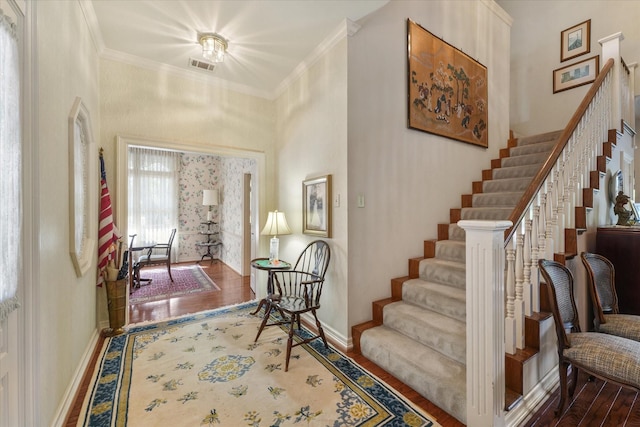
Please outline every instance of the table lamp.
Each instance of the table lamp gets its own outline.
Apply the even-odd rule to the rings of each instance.
[[[212,222],[212,210],[211,206],[219,205],[219,194],[217,189],[212,189],[210,190],[203,190],[203,200],[202,204],[209,207],[207,214],[207,222]]]
[[[279,242],[278,235],[282,235],[291,234],[291,230],[287,223],[284,212],[280,212],[276,210],[272,212],[269,212],[266,223],[260,235],[271,235],[270,246],[269,261],[272,263],[278,263]]]

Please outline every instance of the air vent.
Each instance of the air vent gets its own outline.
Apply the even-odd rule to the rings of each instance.
[[[193,58],[189,58],[189,65],[194,68],[204,71],[206,71],[213,72],[215,68],[215,65],[211,63],[201,60]]]

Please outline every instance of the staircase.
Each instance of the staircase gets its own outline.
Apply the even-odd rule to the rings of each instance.
[[[473,195],[462,195],[461,208],[450,211],[450,224],[441,224],[438,228],[438,239],[424,242],[424,257],[409,260],[409,275],[391,280],[391,298],[373,302],[373,320],[353,327],[354,349],[411,387],[460,421],[466,423],[466,285],[465,232],[455,224],[461,219],[494,220],[507,220],[527,187],[549,156],[561,132],[557,131],[509,141],[508,148],[500,151],[500,159],[492,160],[491,169],[482,172],[482,181],[473,183]]]

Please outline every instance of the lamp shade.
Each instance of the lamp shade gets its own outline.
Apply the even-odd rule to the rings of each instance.
[[[284,212],[280,212],[276,210],[277,211],[269,212],[268,215],[267,220],[263,229],[261,232],[262,235],[271,235],[273,236],[291,234],[291,229],[290,229],[286,220]]]
[[[210,190],[203,190],[203,200],[202,204],[206,206],[218,205],[219,203],[219,194],[217,189],[212,189]]]

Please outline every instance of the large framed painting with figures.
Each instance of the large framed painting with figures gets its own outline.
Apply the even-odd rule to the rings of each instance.
[[[487,71],[486,67],[463,52],[437,37],[412,20],[407,19],[408,47],[408,127],[483,147],[488,147],[488,102]]]

